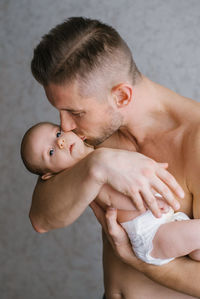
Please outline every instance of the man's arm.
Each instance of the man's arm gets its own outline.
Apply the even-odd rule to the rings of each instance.
[[[95,169],[95,164],[93,160],[93,152],[73,167],[62,172],[45,181],[40,178],[39,177],[34,192],[33,191],[32,203],[29,215],[32,225],[36,231],[42,233],[54,229],[67,226],[74,222],[83,212],[89,204],[98,194],[102,185],[98,176],[100,169]]]
[[[138,210],[144,210],[143,198],[148,207],[151,209],[155,216],[160,215],[160,211],[152,191],[153,188],[158,191],[175,210],[177,202],[174,198],[173,193],[180,197],[183,193],[182,189],[171,174],[166,170],[166,164],[162,163],[158,163],[147,157],[139,153],[121,150],[100,148],[94,151],[78,163],[72,168],[64,171],[49,180],[43,181],[39,179],[34,190],[32,204],[30,212],[30,217],[33,227],[39,232],[44,232],[56,228],[67,226],[77,219],[85,209],[95,198],[98,194],[102,186],[107,183],[115,189],[131,198]]]

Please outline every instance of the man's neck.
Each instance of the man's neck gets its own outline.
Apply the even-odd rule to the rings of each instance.
[[[178,126],[178,120],[175,113],[171,109],[171,105],[172,99],[176,94],[170,90],[162,86],[151,81],[147,77],[142,76],[141,80],[137,83],[133,89],[133,99],[128,110],[125,118],[126,120],[125,126],[120,128],[120,130],[127,138],[132,139],[136,146],[137,150],[148,140],[157,138],[161,134],[171,130]]]

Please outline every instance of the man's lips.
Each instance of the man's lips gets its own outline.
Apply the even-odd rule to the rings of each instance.
[[[76,143],[74,143],[70,145],[69,147],[70,155],[72,152],[72,150],[75,144]]]

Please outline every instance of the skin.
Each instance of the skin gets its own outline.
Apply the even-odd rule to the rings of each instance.
[[[93,148],[86,146],[82,139],[72,132],[61,132],[60,126],[49,123],[42,123],[32,128],[24,145],[29,159],[36,168],[43,165],[43,172],[42,179],[44,180],[48,179],[58,172],[70,167],[71,167],[91,152]],[[190,257],[196,260],[200,259],[200,251],[195,249],[200,248],[200,240],[196,234],[199,229],[199,220],[195,220],[191,221],[188,221],[169,223],[162,225],[157,232],[153,241],[153,251],[151,252],[151,256],[164,259],[186,255],[190,253]],[[108,195],[110,199],[109,205],[118,209],[117,214],[117,220],[119,223],[128,221],[137,217],[142,214],[134,208],[131,202],[127,197],[115,192],[116,191],[108,186],[110,185],[104,185],[99,194],[96,203],[100,205],[105,211],[107,206],[108,205],[102,204],[102,200]],[[158,199],[164,213],[168,211],[168,207],[163,201]],[[49,172],[44,173],[47,168]],[[173,247],[169,246],[173,243]]]
[[[85,144],[81,138],[71,131],[69,132],[63,132],[58,125],[56,125],[49,123],[44,123],[36,125],[32,128],[24,145],[26,158],[29,160],[34,168],[40,168],[43,173],[42,178],[43,180],[47,179],[51,177],[55,174],[67,168],[71,167],[91,152],[94,148],[89,147]]]
[[[65,87],[57,88],[58,86],[54,84],[50,84],[45,90],[47,97],[52,105],[58,109],[60,113],[61,125],[62,129],[67,132],[71,131],[75,132],[78,136],[87,138],[87,142],[93,145],[97,145],[101,143],[113,134],[119,127],[123,121],[122,116],[109,99],[106,101],[101,99],[97,100],[94,96],[92,97],[82,99],[82,98],[79,94],[78,88],[76,84],[73,84],[66,88]],[[61,124],[65,124],[64,126]]]
[[[53,84],[49,84],[45,89],[47,97],[51,104],[60,111],[61,126],[63,131],[73,131],[81,137],[86,136],[87,142],[94,145],[101,143],[119,129],[118,134],[120,134],[120,140],[114,141],[117,137],[111,138],[114,143],[123,141],[125,146],[128,142],[131,149],[137,150],[136,146],[136,142],[127,130],[126,122],[130,107],[133,103],[132,98],[132,87],[128,84],[119,84],[112,89],[106,100],[97,98],[94,95],[84,99],[79,95],[78,84],[60,86]],[[111,176],[105,177],[108,174],[107,169],[102,169],[102,172],[106,171],[106,173],[100,173],[101,177],[98,181],[98,184],[107,182],[117,190],[129,196],[133,199],[134,203],[138,209],[144,211],[143,198],[148,206],[156,216],[161,216],[157,203],[149,187],[149,183],[153,187],[160,193],[175,210],[179,207],[179,203],[174,197],[172,191],[180,198],[184,196],[183,191],[172,176],[162,169],[167,165],[162,163],[158,172],[153,176],[149,167],[153,170],[153,165],[146,165],[147,175],[144,170],[141,174],[148,178],[148,184],[143,187],[144,181],[143,177],[140,183],[137,169],[137,177],[132,178],[130,173],[128,179],[130,185],[124,188],[117,183],[109,180]],[[98,156],[99,161],[102,157],[101,165],[108,162],[110,158],[109,152],[104,150]],[[134,184],[134,180],[136,185],[140,186],[139,190],[135,190],[133,195],[131,184]],[[166,180],[171,190],[162,183]],[[126,157],[121,157],[122,163],[124,158],[128,162]],[[154,176],[163,177],[158,180]],[[121,148],[115,145],[114,148]],[[149,180],[152,174],[152,181]],[[136,169],[136,161],[134,161],[135,167]],[[126,155],[123,153],[117,153],[119,154]],[[101,171],[98,168],[98,173]],[[143,199],[142,198],[140,192],[142,193]],[[111,150],[111,157],[113,154]],[[132,156],[129,161],[130,164]],[[99,163],[98,167],[101,167]]]
[[[24,158],[31,164],[33,169],[37,169],[40,167],[42,173],[41,177],[44,181],[48,179],[60,172],[75,165],[79,161],[85,157],[95,149],[91,146],[88,146],[81,138],[72,131],[66,132],[61,131],[60,126],[50,123],[39,123],[30,129],[28,135],[23,143]],[[126,196],[116,191],[108,185],[105,184],[98,195],[96,201],[105,211],[108,205],[118,209],[118,213],[117,218],[119,222],[123,222],[131,220],[141,214],[141,212],[137,211],[130,199]],[[159,206],[163,212],[168,212],[169,207],[162,199],[158,198],[157,201]]]
[[[43,172],[42,179],[44,180],[48,179],[58,172],[71,167],[91,152],[93,148],[86,146],[82,139],[72,132],[62,132],[59,126],[49,123],[42,123],[32,128],[24,145],[27,151],[28,158],[31,162],[34,168],[43,167]],[[195,249],[200,248],[200,239],[196,236],[196,232],[199,228],[199,220],[188,221],[169,223],[162,225],[157,232],[153,241],[153,251],[151,252],[151,256],[164,259],[186,255],[192,252],[191,256],[195,259],[199,260],[199,251]],[[119,194],[115,194],[115,191],[108,186],[110,185],[104,185],[100,192],[96,201],[105,211],[107,206],[102,204],[103,197],[108,196],[110,197],[110,205],[113,207],[118,208],[117,215],[117,220],[119,223],[128,221],[137,217],[142,214],[135,209],[128,198],[124,197]],[[164,213],[168,211],[168,207],[163,200],[158,199]],[[174,247],[167,246],[172,243]],[[46,168],[50,171],[45,172]],[[183,233],[179,234],[182,229]]]
[[[146,155],[156,161],[169,163],[169,170],[174,176],[185,193],[185,197],[181,199],[181,191],[173,177],[169,177],[167,171],[163,168],[157,168],[156,172],[161,180],[157,180],[154,170],[155,164],[150,160],[139,160],[145,158],[137,153],[125,151],[99,149],[76,164],[72,172],[64,172],[50,182],[59,185],[63,194],[57,194],[57,201],[62,204],[65,214],[60,212],[58,216],[53,213],[54,209],[48,206],[46,202],[40,200],[40,193],[45,197],[45,192],[53,192],[49,184],[41,186],[39,181],[34,193],[30,216],[32,221],[39,227],[47,229],[68,225],[82,213],[86,205],[91,203],[98,193],[98,187],[107,182],[116,189],[125,193],[135,201],[137,206],[142,210],[142,197],[155,214],[158,215],[157,206],[147,185],[151,184],[176,210],[172,188],[182,201],[180,210],[184,212],[190,217],[198,218],[198,184],[197,180],[199,168],[198,155],[191,161],[191,157],[199,146],[195,141],[199,139],[197,135],[199,131],[199,104],[189,99],[184,98],[165,88],[151,81],[144,76],[134,87],[126,83],[120,84],[111,89],[107,102],[98,102],[91,98],[79,99],[76,85],[56,86],[52,84],[45,88],[48,99],[60,112],[62,129],[66,131],[73,130],[81,136],[86,136],[93,144],[95,136],[102,141],[107,130],[103,124],[109,124],[109,131],[114,119],[106,112],[109,106],[115,115],[113,124],[120,123],[118,132],[102,145],[118,148],[123,144],[123,148],[131,150],[135,148],[138,152]],[[172,290],[172,289],[198,297],[200,296],[200,291],[198,285],[200,270],[198,263],[186,258],[178,259],[162,267],[149,266],[136,259],[130,246],[127,236],[122,228],[116,221],[115,211],[108,210],[106,218],[103,209],[93,202],[91,205],[98,219],[104,228],[104,279],[107,298],[119,298],[123,295],[126,299],[145,298],[146,294],[151,298],[169,298],[192,298]],[[81,176],[75,180],[82,186],[82,195],[77,194],[74,204],[69,205],[62,199],[66,192],[69,197],[74,195],[65,189],[65,183],[73,177],[76,172]],[[92,161],[96,172],[89,172],[89,179],[86,174],[86,167]],[[137,176],[135,177],[131,168],[131,160],[136,154],[138,159],[133,164],[137,171]],[[142,188],[138,188],[138,192],[134,191],[134,197],[129,184],[130,180],[135,187],[142,184]],[[146,161],[151,161],[151,167],[139,167]],[[170,186],[175,186],[170,189],[163,184],[167,181]],[[81,116],[73,115],[80,112],[86,113]],[[48,223],[43,220],[49,214]],[[145,174],[139,182],[140,173]],[[65,217],[70,206],[70,213]],[[66,222],[59,220],[67,218]],[[169,288],[164,288],[161,284]]]
[[[106,217],[98,205],[92,202],[92,208],[107,234],[103,236],[104,242],[104,272],[106,293],[108,298],[121,298],[122,294],[125,298],[146,298],[148,293],[148,298],[190,298],[198,298],[200,295],[199,281],[200,275],[200,267],[198,262],[195,262],[186,257],[180,258],[173,261],[166,265],[159,267],[148,265],[137,260],[131,251],[130,245],[126,235],[122,228],[116,221],[116,211],[108,209]],[[160,132],[159,133],[156,126],[151,135],[147,135],[145,139],[138,137],[138,151],[158,160],[162,154],[162,158],[169,162],[169,170],[176,178],[184,190],[186,196],[181,201],[181,206],[180,211],[184,212],[191,218],[199,218],[200,214],[199,203],[199,186],[197,179],[200,168],[200,160],[198,156],[199,142],[199,130],[200,104],[191,100],[183,97],[159,85],[152,83],[157,92],[157,97],[153,94],[158,101],[167,100],[168,106],[165,111],[166,118],[162,118],[162,122],[165,126],[169,124],[169,129],[162,131],[159,125]],[[146,278],[148,277],[162,285],[157,284]],[[161,285],[166,286],[179,292],[167,289]],[[169,115],[166,111],[171,111]],[[111,270],[115,268],[115,273]],[[141,272],[145,273],[146,277]]]

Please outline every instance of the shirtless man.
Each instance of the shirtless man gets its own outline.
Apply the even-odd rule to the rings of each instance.
[[[49,33],[35,50],[32,65],[33,75],[44,87],[48,100],[60,111],[61,125],[64,131],[72,130],[92,144],[116,148],[122,147],[130,151],[101,148],[77,163],[73,169],[65,171],[44,182],[38,181],[33,196],[30,218],[37,231],[43,232],[51,229],[68,225],[74,221],[96,197],[102,185],[106,183],[130,197],[138,209],[143,210],[143,201],[157,217],[160,212],[150,188],[152,187],[161,194],[175,210],[178,199],[181,203],[180,210],[190,217],[199,218],[199,183],[200,159],[198,155],[199,140],[199,103],[181,96],[151,81],[140,73],[132,59],[128,47],[113,29],[96,21],[79,18],[73,18]],[[117,225],[115,211],[108,210],[106,220],[100,206],[92,203],[92,208],[104,228],[104,275],[106,298],[124,298],[128,299],[141,298],[200,298],[200,264],[185,257],[181,258],[161,267],[148,265],[138,260],[133,254],[127,236],[121,226]],[[170,172],[176,179],[182,188],[178,185],[175,180],[162,166],[150,159],[161,162],[168,162]],[[172,191],[180,198],[174,199]],[[130,152],[136,148],[138,153]],[[182,189],[186,192],[183,199]]]

